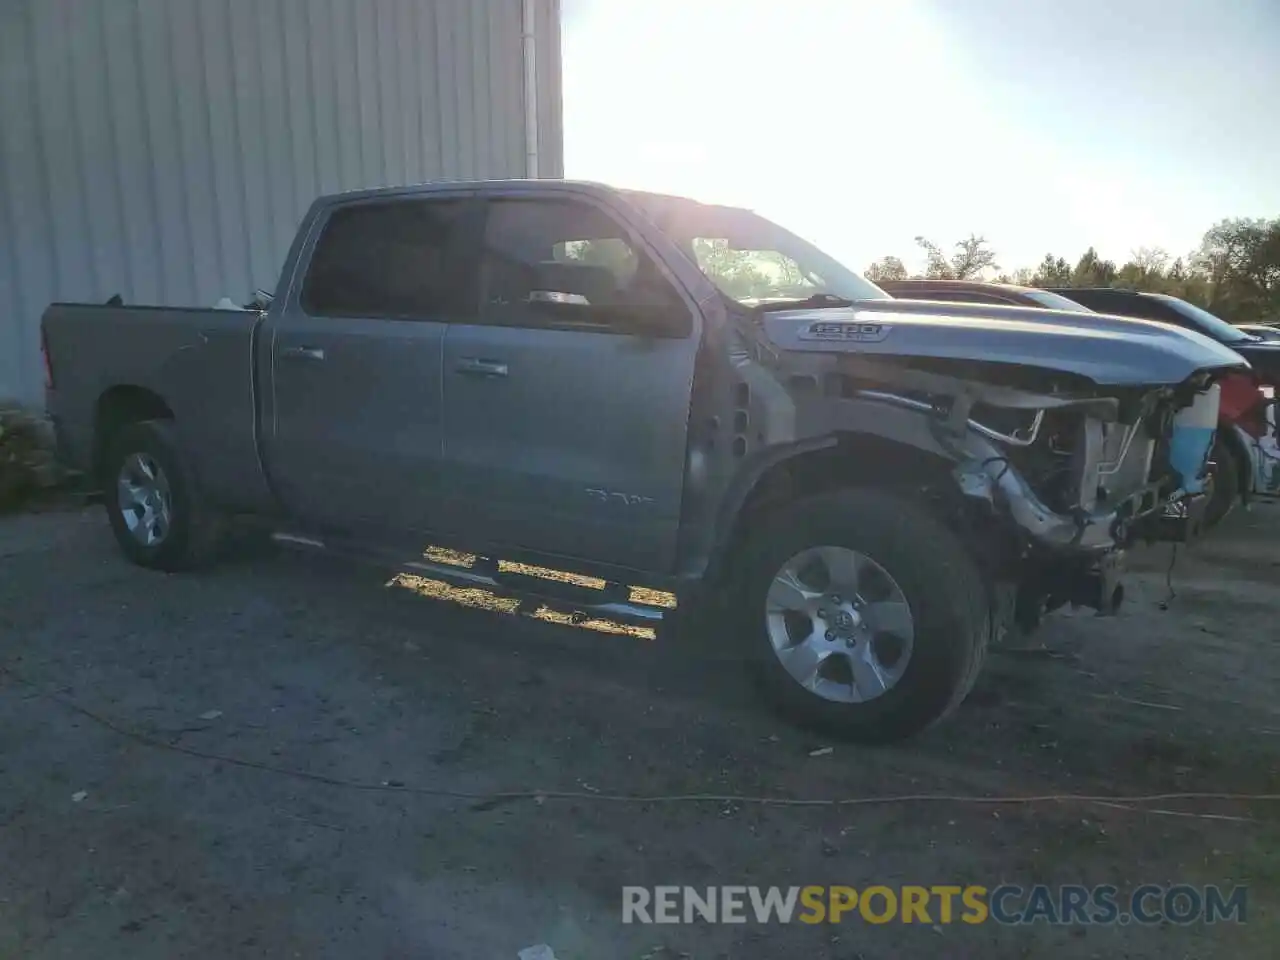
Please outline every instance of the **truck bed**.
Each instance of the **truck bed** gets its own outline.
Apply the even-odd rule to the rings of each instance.
[[[48,394],[48,409],[57,429],[63,457],[72,466],[89,472],[94,467],[93,428],[104,409],[104,398],[148,394],[164,398],[176,420],[184,425],[183,441],[211,492],[244,490],[258,474],[255,417],[254,341],[259,320],[256,312],[148,306],[110,306],[75,303],[53,303],[42,316],[42,332],[54,383]]]

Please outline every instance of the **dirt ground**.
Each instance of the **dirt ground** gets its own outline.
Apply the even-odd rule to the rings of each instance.
[[[1136,551],[1127,607],[1118,619],[1055,615],[1031,647],[994,654],[973,696],[947,724],[908,744],[876,750],[819,742],[758,706],[729,649],[688,653],[673,646],[439,600],[343,562],[276,551],[241,557],[200,575],[164,576],[129,567],[116,553],[100,510],[63,510],[0,520],[0,709],[0,958],[514,958],[521,948],[544,941],[566,960],[696,958],[1103,957],[1275,957],[1280,922],[1280,802],[1167,800],[1144,808],[1075,800],[994,806],[949,799],[860,806],[763,806],[747,802],[610,802],[599,795],[727,795],[829,798],[899,795],[1147,794],[1180,791],[1280,794],[1280,507],[1260,505],[1177,558],[1166,610],[1168,547]],[[623,926],[622,885],[1002,883],[1249,883],[1248,923],[1205,926],[1021,927],[899,924]],[[418,791],[575,791],[587,798],[480,802]],[[178,751],[240,759],[361,785],[334,785]],[[73,703],[150,742],[108,728],[66,704]]]

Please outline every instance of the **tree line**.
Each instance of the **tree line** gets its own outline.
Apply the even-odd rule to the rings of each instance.
[[[884,256],[867,267],[866,276],[873,281],[914,278],[939,279],[986,279],[1035,287],[1110,286],[1169,294],[1190,301],[1233,323],[1280,320],[1280,218],[1227,218],[1207,230],[1198,248],[1187,257],[1173,257],[1160,247],[1135,248],[1123,265],[1101,257],[1092,246],[1074,261],[1049,253],[1036,267],[1000,272],[995,253],[985,237],[972,235],[955,243],[950,254],[924,236],[915,238],[925,255],[925,271],[912,276],[898,256]]]

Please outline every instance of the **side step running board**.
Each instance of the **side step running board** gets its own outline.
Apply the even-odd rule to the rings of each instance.
[[[499,571],[496,562],[477,557],[474,567],[469,567],[420,559],[389,563],[407,572],[445,582],[455,586],[484,589],[500,595],[535,599],[557,612],[588,615],[632,625],[655,627],[663,621],[667,608],[632,602],[626,585],[609,583],[602,589],[525,574]],[[324,542],[312,537],[280,532],[271,535],[275,541],[289,545],[315,549],[327,549]]]

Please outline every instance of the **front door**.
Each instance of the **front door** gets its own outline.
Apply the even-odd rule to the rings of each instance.
[[[466,309],[458,268],[459,239],[470,207],[465,197],[367,201],[336,207],[321,228],[307,275],[268,329],[273,367],[265,435],[268,470],[288,509],[311,524],[386,543],[390,536],[415,537],[432,525],[442,446],[442,344],[447,323]]]
[[[450,498],[460,505],[447,516],[488,542],[651,571],[668,571],[673,563],[686,456],[686,434],[697,341],[692,308],[641,243],[613,214],[587,197],[518,195],[488,199],[479,270],[479,312],[475,322],[450,324],[444,344],[445,452]],[[670,326],[639,328],[626,319],[633,306],[666,313]]]

